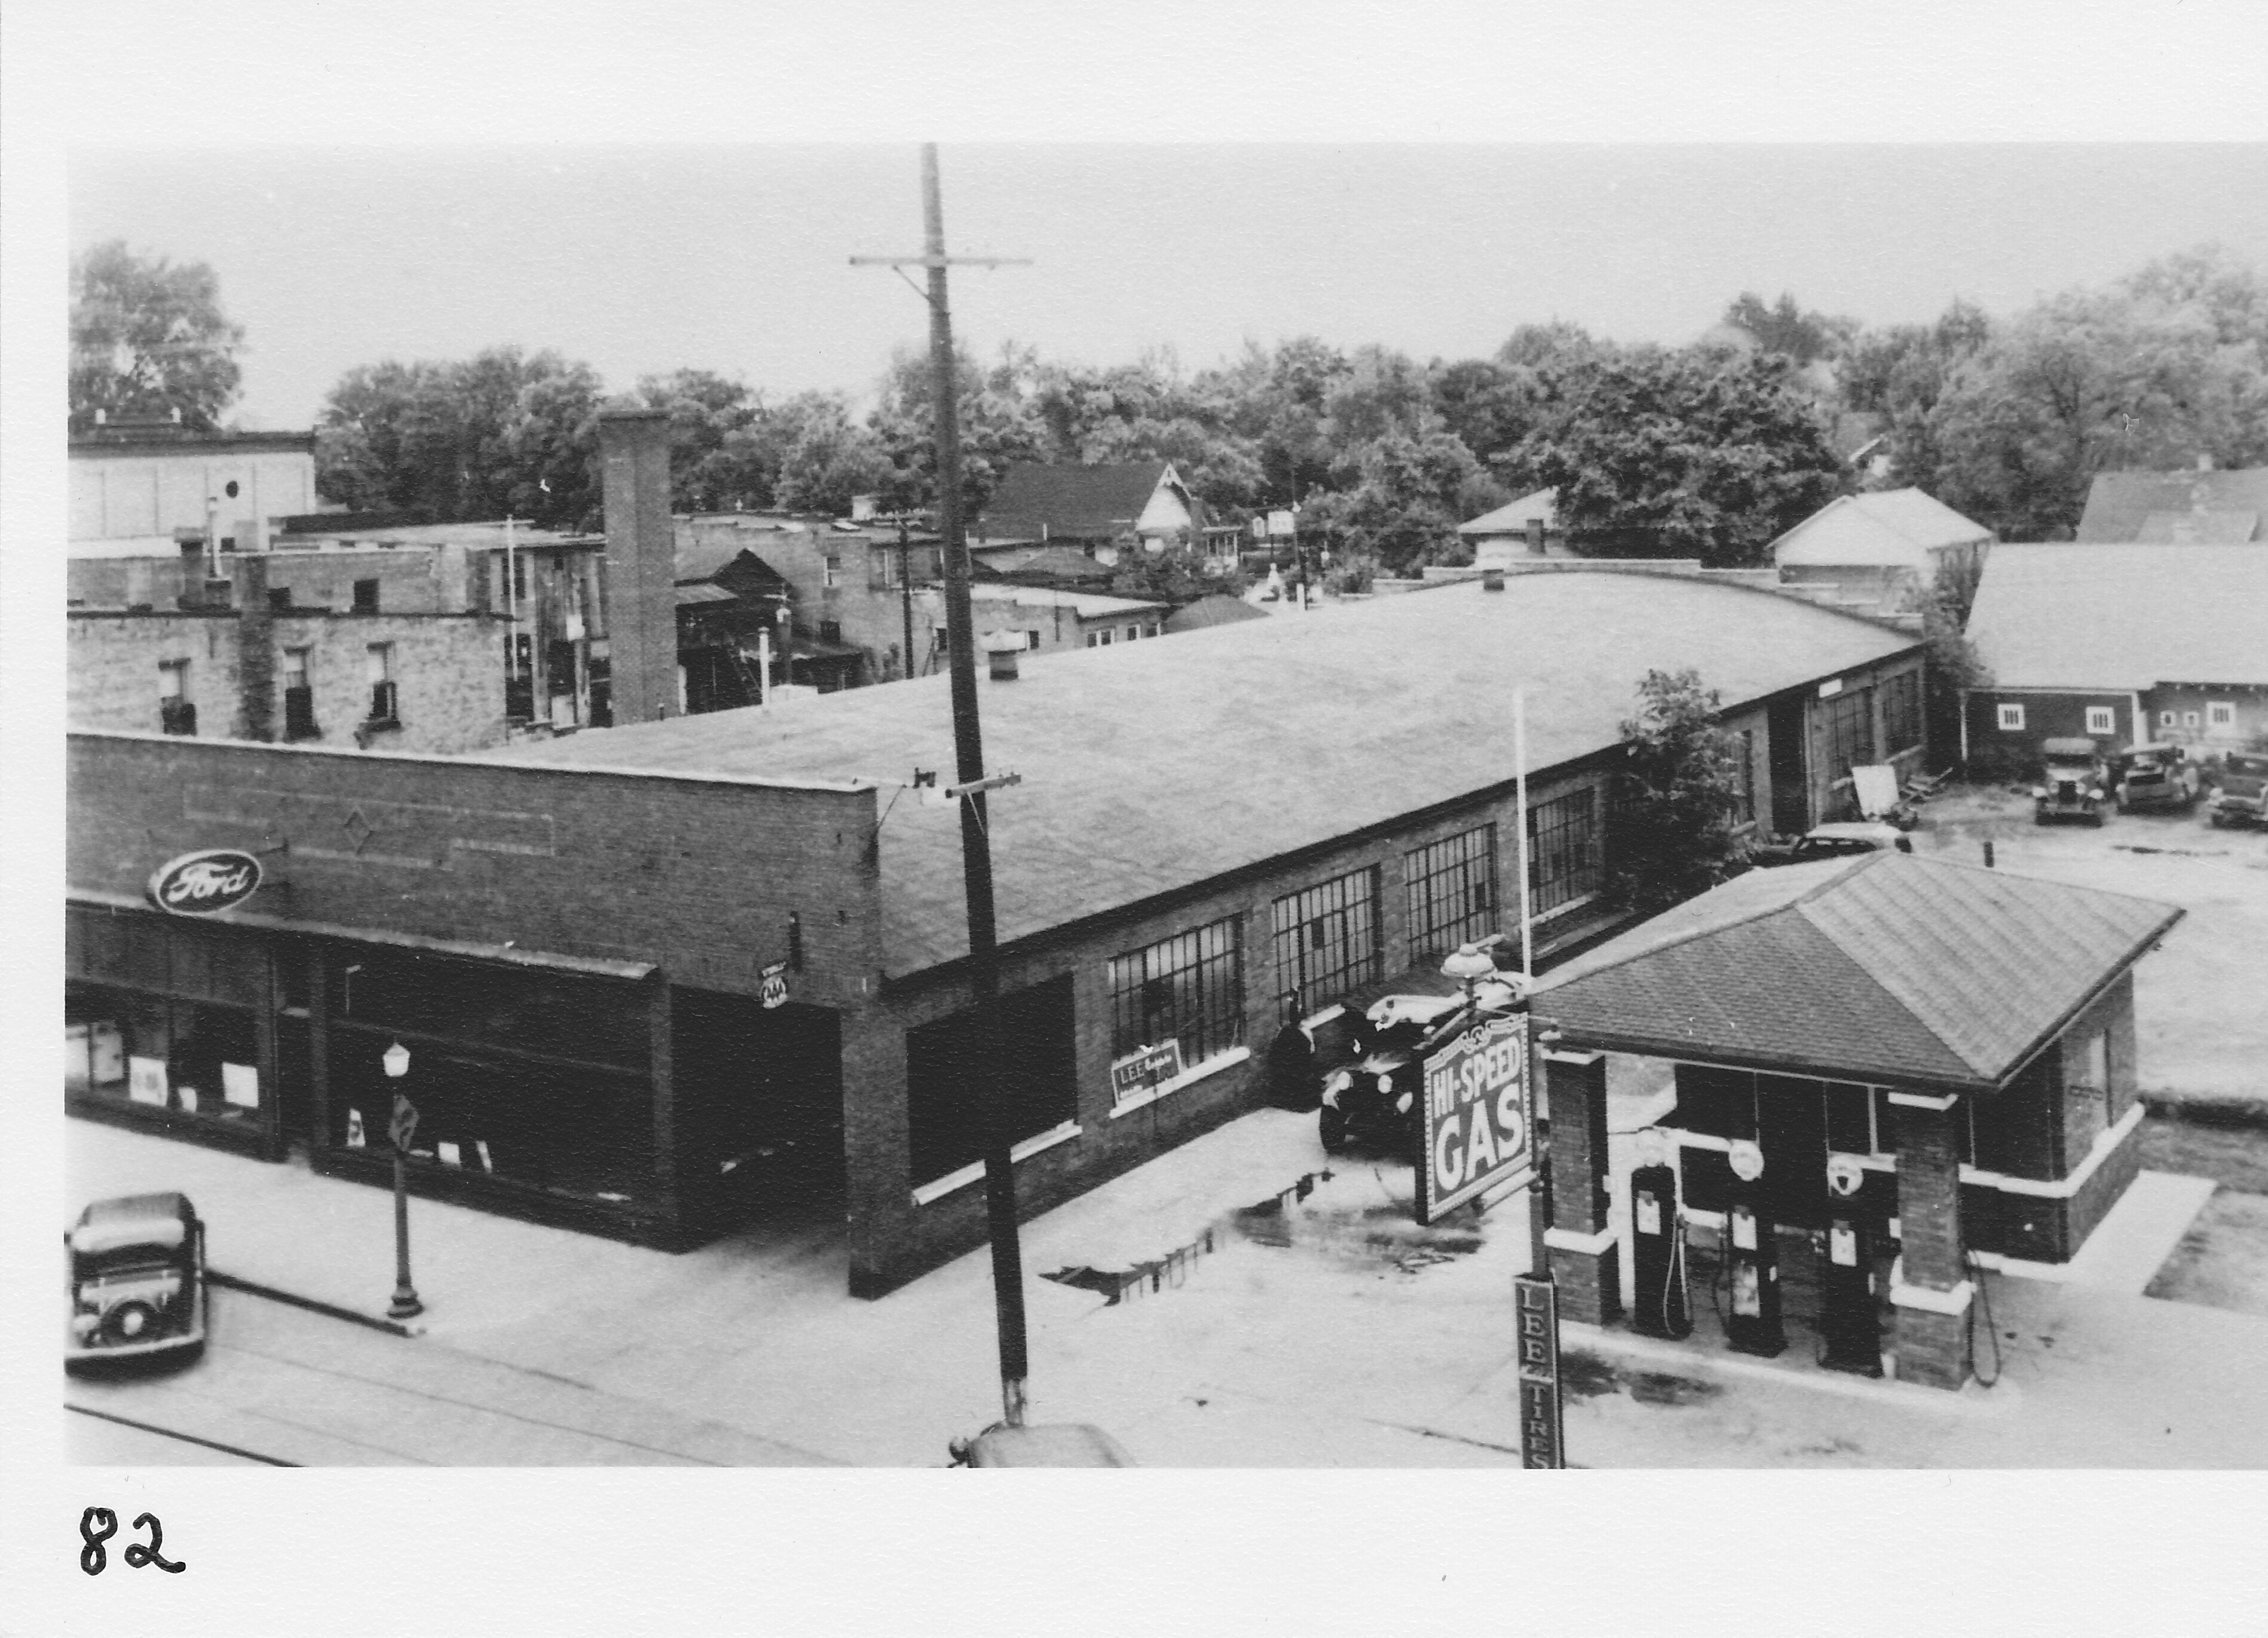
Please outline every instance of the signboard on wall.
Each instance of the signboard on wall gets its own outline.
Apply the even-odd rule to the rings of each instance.
[[[1485,1020],[1461,1031],[1425,1060],[1422,1158],[1418,1169],[1416,1215],[1422,1224],[1492,1188],[1514,1184],[1531,1169],[1535,1160],[1527,1015]]]
[[[259,858],[241,851],[213,849],[183,854],[166,862],[151,874],[146,885],[146,896],[157,908],[174,915],[206,915],[230,909],[252,896],[261,884],[262,872]]]
[[[788,1002],[787,964],[784,961],[766,965],[760,972],[760,998],[762,1006],[767,1009],[776,1008]]]
[[[1109,1068],[1114,1104],[1123,1104],[1180,1076],[1184,1069],[1178,1039],[1170,1039],[1160,1045],[1142,1050],[1114,1061]]]

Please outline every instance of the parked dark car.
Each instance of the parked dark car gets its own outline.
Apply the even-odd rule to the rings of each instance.
[[[2191,810],[2199,797],[2199,777],[2196,764],[2189,759],[2183,748],[2177,744],[2155,742],[2129,746],[2118,754],[2116,804],[2121,814],[2139,810]]]
[[[208,1325],[204,1227],[185,1194],[168,1192],[109,1199],[89,1205],[66,1236],[70,1310],[66,1337],[66,1368],[163,1355],[193,1358],[202,1351]]]
[[[1900,828],[1883,821],[1847,821],[1820,825],[1799,837],[1752,844],[1749,854],[1749,863],[1761,868],[1839,858],[1896,847],[1902,842]]]
[[[1471,1021],[1462,995],[1392,994],[1372,1004],[1355,1030],[1355,1059],[1326,1075],[1317,1129],[1324,1149],[1333,1155],[1352,1148],[1416,1161],[1420,1140],[1420,1096],[1425,1059],[1451,1031]],[[1479,982],[1474,993],[1476,1010],[1491,1016],[1509,1011],[1516,1002],[1520,988],[1511,974]]]
[[[2206,804],[2208,820],[2214,827],[2257,826],[2268,823],[2268,754],[2255,752],[2230,752],[2219,770],[2217,786]]]
[[[2099,826],[2102,822],[2102,807],[2110,782],[2109,770],[2092,739],[2074,738],[2050,738],[2043,743],[2044,768],[2042,782],[2033,787],[2036,824],[2044,824],[2060,819],[2075,819]]]

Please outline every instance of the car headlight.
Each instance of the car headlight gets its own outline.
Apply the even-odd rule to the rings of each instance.
[[[1377,1080],[1378,1090],[1381,1096],[1388,1094],[1393,1090],[1393,1078],[1390,1072],[1379,1074]]]
[[[1405,1090],[1395,1103],[1395,1108],[1397,1113],[1405,1114],[1410,1111],[1412,1103],[1412,1094]]]
[[[2092,800],[2102,800],[2105,794],[2102,788],[2098,786],[2090,790],[2089,795]]]

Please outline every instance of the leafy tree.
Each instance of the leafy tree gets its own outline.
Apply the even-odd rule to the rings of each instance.
[[[1941,749],[1959,744],[1964,692],[1991,687],[1992,675],[1964,631],[1981,575],[1984,554],[1956,554],[1943,557],[1923,606],[1924,634],[1926,643],[1925,709],[1928,740]]]
[[[1533,370],[1491,360],[1470,359],[1437,366],[1432,376],[1432,406],[1445,429],[1457,437],[1484,465],[1511,451],[1536,422],[1540,405],[1537,379]]]
[[[318,428],[317,482],[323,497],[355,508],[403,512],[433,521],[490,520],[513,514],[549,527],[595,527],[599,513],[596,420],[604,389],[594,370],[548,351],[527,354],[504,346],[456,362],[385,363],[350,370],[328,395]]]
[[[1047,430],[1030,399],[1029,385],[1016,357],[1009,354],[990,372],[962,353],[956,358],[957,419],[961,445],[961,505],[964,520],[976,516],[1010,464],[1042,459],[1047,446]],[[926,350],[898,349],[880,386],[877,406],[868,422],[890,464],[893,475],[883,492],[886,504],[895,506],[934,506],[938,497],[932,366]]]
[[[1769,542],[1833,497],[1841,469],[1814,408],[1787,386],[1784,364],[1767,356],[1638,349],[1544,372],[1550,406],[1544,424],[1523,439],[1506,465],[1521,480],[1557,488],[1557,510],[1574,544],[1597,556],[1696,556],[1712,567],[1759,563]]]
[[[1498,350],[1494,361],[1509,368],[1535,372],[1549,370],[1565,371],[1605,358],[1616,350],[1613,344],[1594,337],[1577,323],[1556,319],[1542,324],[1524,324],[1516,328]]]
[[[82,431],[94,424],[96,415],[178,413],[184,427],[211,431],[239,390],[241,372],[235,358],[244,341],[244,329],[226,318],[219,305],[217,278],[209,265],[136,255],[120,240],[92,247],[72,260],[70,276],[69,402],[71,427]]]
[[[712,512],[771,505],[777,463],[766,465],[746,434],[764,415],[761,401],[744,383],[699,368],[681,368],[669,373],[644,376],[637,384],[635,395],[648,407],[666,410],[670,416],[673,507],[688,512]]]
[[[2077,522],[2091,478],[2099,469],[2185,468],[2201,453],[2225,465],[2249,465],[2268,457],[2268,374],[2257,347],[2223,343],[2215,315],[2198,302],[2169,306],[2117,291],[2065,291],[2021,314],[1953,373],[1928,419],[1937,450],[1940,498],[2014,539],[2057,538]]]
[[[1704,687],[1697,670],[1671,671],[1649,670],[1639,685],[1639,712],[1620,725],[1624,760],[1616,773],[1616,827],[1609,847],[1609,867],[1611,888],[1624,903],[1644,914],[1655,914],[1727,878],[1745,858],[1744,847],[1733,829],[1743,784],[1739,737],[1718,725],[1719,694]]]
[[[839,517],[850,513],[854,496],[885,493],[897,475],[880,436],[851,420],[847,397],[838,394],[812,392],[799,395],[761,417],[762,435],[777,455],[774,504],[784,509]]]
[[[1783,292],[1776,305],[1768,306],[1756,292],[1744,291],[1727,306],[1723,321],[1752,336],[1763,350],[1790,359],[1799,365],[1837,356],[1859,328],[1857,321],[1803,310],[1790,293]]]

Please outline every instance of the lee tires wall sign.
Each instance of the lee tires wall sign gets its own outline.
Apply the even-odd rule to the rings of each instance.
[[[161,866],[150,876],[144,891],[151,903],[164,912],[183,915],[208,915],[239,905],[256,893],[262,882],[261,864],[254,855],[233,850],[205,850],[178,856]]]
[[[1534,1156],[1528,1017],[1519,1015],[1475,1024],[1437,1050],[1425,1064],[1423,1150],[1418,1173],[1417,1218],[1423,1224],[1493,1188],[1512,1183],[1531,1170]]]

